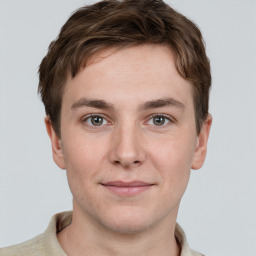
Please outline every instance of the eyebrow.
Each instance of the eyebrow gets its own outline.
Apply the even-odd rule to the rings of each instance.
[[[175,107],[183,109],[185,108],[185,105],[177,100],[173,98],[162,98],[164,99],[160,99],[149,101],[148,101],[139,106],[140,111],[141,110],[146,110],[155,108],[159,108],[169,106]],[[81,98],[80,100],[74,103],[71,107],[72,111],[78,108],[87,107],[102,109],[108,110],[112,110],[114,109],[114,105],[103,100],[95,99],[91,99]]]
[[[97,108],[102,109],[111,110],[109,109],[114,109],[114,106],[112,104],[108,103],[103,100],[94,99],[90,100],[92,99],[81,98],[80,100],[74,103],[71,107],[72,110],[74,110],[78,108],[85,107]]]
[[[183,109],[185,108],[185,105],[179,101],[173,98],[166,98],[162,99],[159,99],[146,102],[140,106],[140,109],[145,110],[151,109],[154,108],[159,108],[163,107],[170,106]]]

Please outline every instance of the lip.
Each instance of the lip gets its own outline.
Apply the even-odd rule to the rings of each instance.
[[[133,181],[129,182],[119,181],[112,181],[105,183],[101,183],[105,188],[117,195],[122,196],[134,196],[140,194],[149,189],[155,184],[152,184],[140,181]]]

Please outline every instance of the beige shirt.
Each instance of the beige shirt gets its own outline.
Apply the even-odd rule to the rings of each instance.
[[[56,234],[71,223],[72,219],[72,212],[62,212],[64,213],[59,213],[53,216],[45,232],[28,241],[24,242],[20,244],[0,249],[0,256],[67,256],[61,247],[58,241]],[[175,236],[181,247],[181,256],[203,256],[203,255],[190,249],[186,240],[185,234],[179,225],[177,223],[175,231]]]

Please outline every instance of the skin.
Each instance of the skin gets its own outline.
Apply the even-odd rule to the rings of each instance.
[[[188,183],[191,169],[199,169],[204,162],[210,128],[212,120],[210,114],[203,125],[199,135],[196,130],[191,83],[180,76],[175,67],[175,55],[168,46],[147,44],[119,50],[113,49],[104,50],[91,57],[75,78],[68,77],[65,87],[61,112],[61,139],[56,134],[49,119],[45,120],[48,133],[52,143],[53,158],[59,167],[67,170],[67,177],[73,197],[73,223],[58,234],[59,243],[68,255],[165,255],[173,256],[181,253],[174,236],[175,223],[180,202]],[[134,195],[122,195],[114,193],[104,185],[111,181],[142,181],[150,184],[149,189]]]

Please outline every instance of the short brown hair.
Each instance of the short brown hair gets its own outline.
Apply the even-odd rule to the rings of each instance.
[[[193,86],[193,98],[197,132],[199,133],[203,122],[206,120],[208,113],[209,91],[211,84],[210,64],[205,52],[204,42],[200,31],[194,23],[173,9],[161,0],[105,0],[95,4],[83,7],[74,12],[73,14],[63,26],[57,39],[50,44],[48,52],[42,61],[39,68],[39,85],[38,89],[45,107],[46,114],[49,116],[56,133],[60,136],[60,115],[63,91],[68,74],[75,77],[81,67],[86,64],[86,60],[92,55],[98,51],[110,47],[125,47],[148,43],[153,44],[167,44],[173,49],[176,55],[176,66],[177,70],[182,77],[192,82]]]

